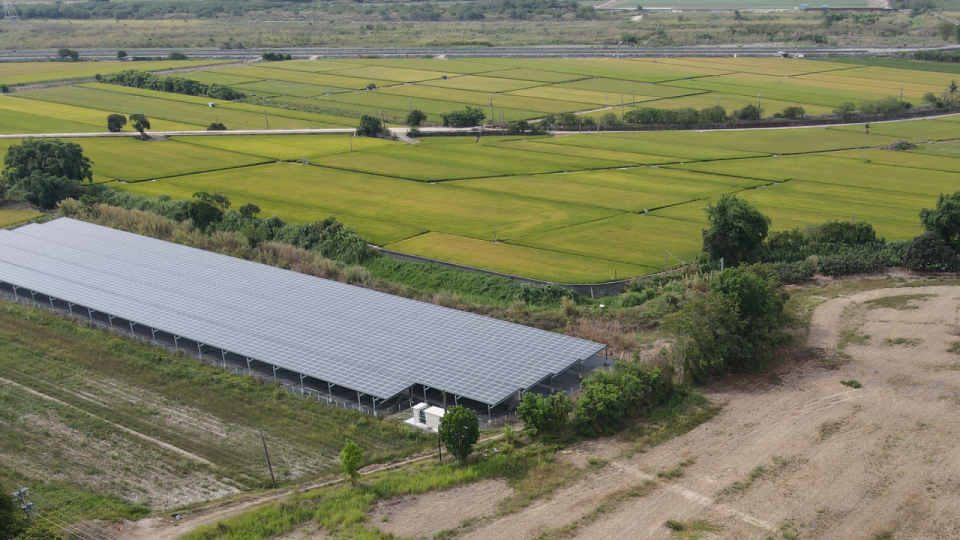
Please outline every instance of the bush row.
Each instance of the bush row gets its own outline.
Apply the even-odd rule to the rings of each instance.
[[[106,82],[123,86],[195,96],[205,96],[216,99],[227,100],[237,100],[245,98],[245,94],[225,85],[215,84],[206,85],[195,80],[174,76],[159,77],[151,73],[137,70],[125,70],[113,75],[102,78]]]

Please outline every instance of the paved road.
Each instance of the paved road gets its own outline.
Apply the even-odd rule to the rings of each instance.
[[[913,52],[921,50],[945,50],[956,49],[960,46],[929,48],[904,47],[900,48],[854,47],[741,47],[733,46],[711,47],[649,47],[546,46],[542,47],[418,47],[405,48],[393,47],[348,48],[314,47],[272,49],[247,49],[241,50],[208,48],[192,49],[126,49],[131,56],[165,56],[176,50],[185,52],[193,58],[218,59],[246,59],[259,58],[263,52],[269,50],[288,53],[297,58],[346,58],[366,56],[395,57],[428,57],[445,55],[450,58],[493,57],[588,57],[689,56],[774,56],[779,52],[802,53],[808,56],[854,56],[887,55]],[[0,51],[0,61],[55,58],[57,54],[55,48],[46,50]],[[116,49],[79,49],[82,58],[116,59]]]
[[[181,136],[223,136],[246,135],[342,135],[355,133],[355,128],[305,128],[303,129],[274,129],[219,131],[152,131],[148,133],[151,137],[158,138]],[[47,138],[93,138],[138,137],[138,132],[111,133],[107,132],[63,132],[56,133],[0,134],[0,139]],[[852,122],[850,123],[801,125],[796,126],[733,128],[676,130],[701,132],[801,129],[860,125],[864,122]],[[426,133],[476,133],[478,128],[424,127],[419,130]],[[574,131],[564,131],[556,130],[548,133],[556,135],[614,133],[634,133],[638,130]],[[869,124],[920,121],[957,115],[955,113],[917,118],[871,121]],[[390,132],[399,137],[404,138],[410,128],[404,127],[390,127]]]

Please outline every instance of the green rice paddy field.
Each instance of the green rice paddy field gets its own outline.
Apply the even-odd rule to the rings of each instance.
[[[488,117],[510,121],[535,119],[551,113],[578,112],[591,118],[641,107],[708,107],[718,103],[731,111],[759,101],[767,117],[789,106],[800,106],[813,115],[828,113],[841,103],[897,97],[918,105],[926,92],[940,93],[956,74],[800,59],[766,58],[521,59],[485,58],[451,60],[425,58],[417,59],[370,59],[300,60],[224,66],[211,62],[162,62],[0,63],[0,83],[14,85],[15,95],[0,97],[0,133],[42,133],[64,120],[62,131],[104,131],[107,113],[145,113],[154,124],[154,130],[196,130],[218,121],[230,129],[353,127],[361,114],[380,114],[398,124],[412,108],[426,112],[429,122],[439,123],[441,114],[469,105],[483,107]],[[203,68],[183,75],[205,83],[225,84],[248,94],[247,102],[237,103],[94,83],[48,89],[28,86],[58,79],[90,78],[97,73],[107,75],[124,69],[159,70],[185,67]]]
[[[142,142],[131,139],[77,139],[94,162],[95,180],[129,192],[187,198],[197,191],[223,192],[238,206],[250,201],[286,220],[303,221],[335,216],[376,244],[394,250],[507,273],[560,282],[598,282],[653,273],[699,253],[706,206],[721,195],[735,193],[758,206],[780,230],[837,218],[869,221],[888,239],[909,238],[920,232],[918,211],[934,204],[938,193],[960,190],[960,116],[933,119],[823,128],[708,132],[643,132],[505,137],[426,137],[418,144],[334,135],[187,136]],[[779,107],[798,103],[812,113],[827,111],[842,101],[898,96],[916,102],[925,91],[940,92],[955,75],[793,59],[685,59],[630,60],[496,59],[446,60],[433,59],[290,61],[190,72],[197,80],[227,84],[261,95],[243,104],[98,84],[36,88],[0,97],[0,133],[104,131],[106,113],[145,112],[156,130],[193,130],[218,120],[231,128],[282,128],[355,126],[357,114],[376,111],[400,118],[413,106],[432,117],[467,104],[483,105],[508,119],[535,118],[549,112],[597,109],[624,99],[625,106],[709,106],[719,98],[730,107],[760,98]],[[898,152],[879,149],[900,139],[920,144],[916,151]],[[280,109],[257,101],[264,94],[298,107],[302,110]],[[1,152],[18,139],[2,139]],[[376,91],[359,90],[376,83]]]
[[[669,251],[671,264],[694,258],[700,249],[706,206],[722,194],[735,194],[750,201],[773,219],[773,229],[793,228],[832,219],[868,220],[887,239],[910,238],[920,232],[919,209],[932,206],[940,193],[960,190],[960,143],[960,123],[948,118],[885,124],[882,135],[873,125],[867,135],[861,126],[767,131],[591,134],[558,136],[425,138],[417,145],[381,140],[326,135],[292,136],[179,137],[155,142],[122,141],[130,146],[109,152],[97,143],[118,143],[113,140],[79,141],[90,148],[98,174],[126,180],[116,188],[153,196],[189,197],[196,191],[223,192],[237,205],[254,201],[265,213],[298,222],[332,215],[361,232],[374,243],[390,249],[472,266],[559,282],[596,282],[662,271]],[[150,179],[117,165],[126,152],[156,161]],[[879,149],[898,139],[920,143],[917,150],[900,152]],[[164,164],[164,156],[184,155],[174,166]]]

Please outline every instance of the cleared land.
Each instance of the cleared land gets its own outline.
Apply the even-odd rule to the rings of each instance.
[[[87,518],[91,507],[115,515],[141,515],[148,510],[163,510],[219,498],[269,484],[258,428],[264,428],[275,473],[282,483],[311,479],[336,469],[338,452],[347,437],[363,445],[375,460],[421,450],[429,444],[423,435],[361,414],[333,408],[242,376],[162,351],[7,302],[0,302],[0,436],[0,478],[28,484],[35,492]]]

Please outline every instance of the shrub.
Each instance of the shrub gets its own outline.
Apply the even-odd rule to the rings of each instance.
[[[356,444],[348,439],[339,456],[340,468],[346,478],[355,486],[359,477],[359,468],[362,464],[363,460],[363,450]]]
[[[207,128],[207,131],[226,131],[227,129],[223,123],[217,122],[213,122],[215,123],[211,123]]]
[[[904,263],[907,268],[913,270],[954,271],[960,270],[960,257],[954,249],[946,243],[942,236],[934,232],[926,232],[912,239],[907,248],[904,257]]]
[[[734,111],[731,116],[735,119],[743,121],[754,121],[762,119],[763,113],[762,109],[751,104],[744,107],[744,108]]]
[[[449,112],[440,114],[443,126],[458,127],[473,127],[481,124],[486,117],[482,107],[474,107],[468,106],[462,110]]]
[[[198,95],[207,96],[215,99],[232,100],[237,100],[245,98],[245,94],[225,85],[215,84],[207,85],[194,80],[176,76],[159,77],[151,73],[137,70],[125,70],[105,78],[106,82],[123,86],[188,95]]]
[[[264,61],[278,61],[291,60],[292,56],[289,54],[270,52],[265,52],[261,54]]]
[[[540,436],[546,435],[556,436],[562,433],[567,424],[569,416],[573,409],[573,402],[563,393],[554,394],[546,398],[539,394],[530,392],[524,395],[523,400],[517,412],[519,419],[524,422],[525,427],[535,435]]]
[[[167,59],[169,60],[187,60],[188,56],[181,52],[175,51],[168,54]]]
[[[633,415],[647,413],[667,400],[673,394],[672,371],[647,367],[635,360],[617,362],[613,372],[595,371],[583,384],[583,392],[576,402],[575,415],[577,428],[583,436],[593,436],[612,433],[625,418]]]
[[[782,320],[786,295],[779,286],[776,276],[770,267],[747,267],[729,268],[713,276],[706,291],[698,291],[681,306],[680,310],[667,316],[663,324],[664,331],[674,339],[674,353],[683,369],[684,378],[694,381],[700,381],[728,371],[747,372],[757,371],[766,365],[774,347],[783,340],[779,327]]]

